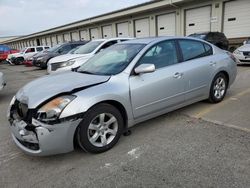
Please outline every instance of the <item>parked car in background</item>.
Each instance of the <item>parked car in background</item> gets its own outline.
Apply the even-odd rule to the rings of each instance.
[[[243,45],[236,49],[233,53],[240,61],[240,64],[249,63],[250,63],[250,39],[246,41],[245,41]]]
[[[33,65],[39,67],[43,69],[47,68],[47,64],[50,59],[57,56],[61,55],[66,54],[71,50],[78,46],[86,44],[89,41],[78,41],[74,42],[69,42],[61,44],[59,44],[44,52],[45,53],[37,54],[37,55],[33,57]]]
[[[14,64],[17,65],[21,64],[26,60],[38,53],[42,51],[46,50],[50,48],[49,46],[30,46],[32,47],[27,47],[21,50],[20,52],[8,55],[7,60],[10,64]]]
[[[29,83],[18,91],[11,101],[8,116],[13,139],[17,146],[25,152],[31,155],[41,156],[68,152],[74,150],[74,143],[78,143],[83,150],[94,153],[105,152],[114,146],[118,141],[122,133],[135,124],[196,102],[206,99],[213,103],[217,103],[223,100],[228,89],[235,80],[237,72],[236,60],[233,55],[205,41],[191,38],[179,37],[160,37],[153,38],[136,39],[117,44],[97,54],[80,67],[76,72],[70,72],[42,77]]]
[[[0,91],[3,89],[6,84],[4,76],[2,72],[0,72]]]
[[[87,44],[74,51],[73,54],[67,54],[59,56],[53,58],[48,62],[48,66],[47,71],[49,74],[62,72],[66,71],[70,71],[72,68],[76,68],[80,66],[84,63],[89,59],[99,52],[113,45],[124,41],[131,40],[131,38],[113,38],[109,39],[99,39],[91,41]]]
[[[218,32],[204,32],[200,33],[195,33],[188,36],[191,37],[192,37],[200,39],[207,41],[224,50],[228,50],[229,46],[229,42],[227,38],[224,33]]]
[[[19,52],[19,50],[13,49],[12,49],[9,47],[5,45],[0,45],[0,62],[7,59],[8,55],[11,54]]]

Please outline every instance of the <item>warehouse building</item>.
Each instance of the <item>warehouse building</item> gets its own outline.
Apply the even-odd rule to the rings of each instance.
[[[215,31],[224,32],[230,42],[231,47],[235,47],[240,44],[250,36],[250,0],[155,0],[116,11],[94,17],[89,18],[65,25],[24,36],[11,40],[5,41],[4,43],[18,49],[29,46],[38,45],[46,45],[53,46],[59,43],[68,41],[87,40],[100,38],[123,37],[137,37],[162,36],[170,35],[185,36],[193,33],[211,31]]]

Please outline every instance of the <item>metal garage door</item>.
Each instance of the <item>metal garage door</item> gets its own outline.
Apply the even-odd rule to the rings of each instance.
[[[206,32],[211,30],[211,6],[205,6],[207,7],[196,8],[188,10],[186,10],[186,15],[185,34],[188,35],[189,35],[193,33],[202,32]]]
[[[111,38],[112,36],[112,25],[106,25],[108,26],[103,26],[102,29],[102,37],[105,38]]]
[[[122,23],[118,23],[117,26],[117,37],[129,37],[129,23],[128,22],[124,22]]]
[[[57,35],[57,39],[58,43],[59,44],[63,43],[64,39],[63,41],[63,35]]]
[[[64,34],[64,41],[68,42],[71,41],[71,38],[69,33],[65,33],[67,34]]]
[[[51,38],[52,42],[52,46],[54,46],[58,43],[57,42],[56,36],[52,36]]]
[[[157,32],[158,36],[174,36],[176,33],[176,18],[175,13],[171,13],[169,14],[161,15],[157,16]]]
[[[72,41],[79,41],[80,39],[79,32],[73,32],[71,33]]]
[[[94,28],[90,29],[90,36],[91,40],[96,39],[98,39],[98,29],[97,28]]]
[[[80,33],[80,39],[83,40],[88,40],[88,37],[87,30],[81,30]]]
[[[225,35],[229,38],[248,37],[250,36],[250,20],[249,22],[250,16],[250,4],[249,0],[239,0],[237,1],[226,2],[225,4],[224,13],[224,30],[223,28]]]
[[[48,46],[51,46],[51,42],[50,37],[46,37],[46,42]]]
[[[150,19],[147,18],[143,19],[135,20],[135,35],[137,38],[144,37],[148,37],[149,35],[149,20]]]
[[[45,47],[46,43],[46,39],[44,38],[41,39],[42,45],[44,45]]]

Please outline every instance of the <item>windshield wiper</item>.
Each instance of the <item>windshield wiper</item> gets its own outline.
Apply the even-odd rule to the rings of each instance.
[[[78,71],[76,72],[87,74],[94,74],[94,73],[86,71]]]

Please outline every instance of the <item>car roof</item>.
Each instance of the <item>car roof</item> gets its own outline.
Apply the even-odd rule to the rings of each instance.
[[[23,47],[26,48],[31,48],[44,47],[50,47],[48,46],[29,46],[27,47]]]
[[[145,44],[154,43],[166,40],[175,39],[187,39],[200,41],[204,42],[204,40],[199,39],[190,37],[186,37],[170,36],[162,36],[158,37],[154,37],[140,38],[135,39],[126,41],[122,43],[139,44]]]
[[[106,41],[119,40],[131,40],[135,38],[127,37],[116,37],[116,38],[102,39],[95,39],[91,41]]]

